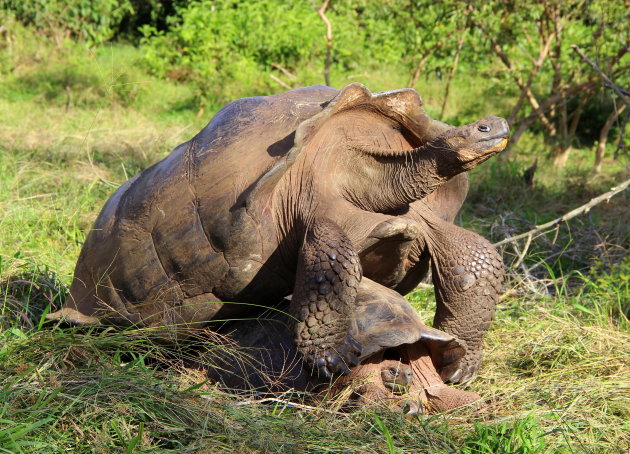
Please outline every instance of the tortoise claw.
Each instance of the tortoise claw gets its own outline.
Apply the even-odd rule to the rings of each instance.
[[[319,377],[327,379],[331,379],[335,375],[346,375],[350,373],[350,368],[359,364],[359,358],[361,351],[361,346],[359,342],[351,336],[348,336],[342,341],[342,345],[336,349],[323,349],[312,354],[306,356],[306,361],[311,369],[316,369]]]
[[[445,381],[446,382],[454,383],[458,383],[460,378],[462,375],[462,369],[457,369],[451,376],[446,378]]]
[[[318,377],[323,378],[329,380],[333,378],[333,376],[326,366],[322,366],[318,368]]]
[[[451,383],[463,383],[469,380],[477,371],[478,367],[478,363],[474,365],[471,365],[464,363],[453,373],[449,376],[443,377],[444,382]]]

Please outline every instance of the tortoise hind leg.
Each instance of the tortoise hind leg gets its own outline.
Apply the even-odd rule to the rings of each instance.
[[[328,378],[337,373],[347,374],[350,368],[358,364],[361,350],[361,346],[350,333],[351,318],[362,273],[358,256],[350,241],[340,227],[328,219],[317,219],[309,226],[299,254],[295,286],[290,311],[292,315],[298,319],[295,330],[297,347],[312,370],[317,370],[319,375]]]
[[[467,352],[460,370],[443,379],[455,382],[463,382],[472,376],[478,368],[482,357],[483,341],[494,315],[501,291],[503,275],[503,263],[496,249],[485,239],[479,235],[425,213],[424,216],[428,226],[427,243],[431,258],[432,276],[436,291],[437,308],[434,320],[434,326],[455,336],[465,343]]]

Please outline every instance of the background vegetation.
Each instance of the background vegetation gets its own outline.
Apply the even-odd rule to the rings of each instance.
[[[351,413],[339,411],[340,402],[313,403],[301,395],[281,396],[280,402],[257,404],[255,396],[236,397],[203,380],[203,374],[175,359],[185,354],[155,342],[147,332],[72,329],[44,324],[43,313],[63,303],[82,241],[106,198],[127,178],[160,159],[203,127],[220,107],[234,98],[279,92],[294,87],[324,82],[325,69],[334,88],[358,80],[374,91],[413,86],[421,93],[430,116],[459,125],[492,113],[509,118],[514,132],[510,151],[473,172],[470,197],[459,221],[497,242],[555,218],[629,178],[627,163],[627,93],[616,91],[570,47],[576,44],[619,89],[630,87],[628,1],[430,1],[331,0],[324,13],[332,25],[332,40],[326,40],[326,27],[317,11],[322,5],[304,1],[21,0],[0,0],[0,353],[0,452],[462,452],[466,453],[627,452],[630,448],[630,289],[628,190],[528,243],[522,241],[501,246],[510,276],[486,345],[486,358],[479,376],[464,386],[482,394],[486,407],[412,418],[378,408]],[[434,308],[431,288],[422,288],[407,296],[428,321]],[[219,338],[202,337],[204,348],[222,352]]]

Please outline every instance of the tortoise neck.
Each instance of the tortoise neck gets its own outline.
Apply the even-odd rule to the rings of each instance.
[[[424,198],[448,180],[463,170],[457,167],[456,154],[451,152],[439,141],[433,141],[423,146],[412,149],[399,151],[385,155],[380,153],[374,153],[364,150],[358,151],[351,166],[354,174],[343,187],[344,196],[354,204],[365,210],[379,212],[391,212],[402,208],[413,202]]]

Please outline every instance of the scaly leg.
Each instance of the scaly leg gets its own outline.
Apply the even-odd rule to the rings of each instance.
[[[291,314],[299,320],[296,326],[296,344],[310,368],[318,371],[319,375],[329,378],[338,373],[347,374],[350,368],[358,364],[362,346],[350,334],[351,315],[362,275],[359,258],[352,244],[340,227],[328,219],[317,219],[310,225],[299,253],[295,287],[291,305]]]
[[[428,213],[423,213],[429,229],[426,240],[431,258],[432,274],[436,292],[437,308],[434,320],[434,327],[450,333],[464,342],[467,352],[460,369],[444,379],[453,382],[463,382],[472,376],[478,368],[481,361],[484,337],[491,323],[500,296],[503,277],[503,263],[496,249],[480,235],[444,221]]]

